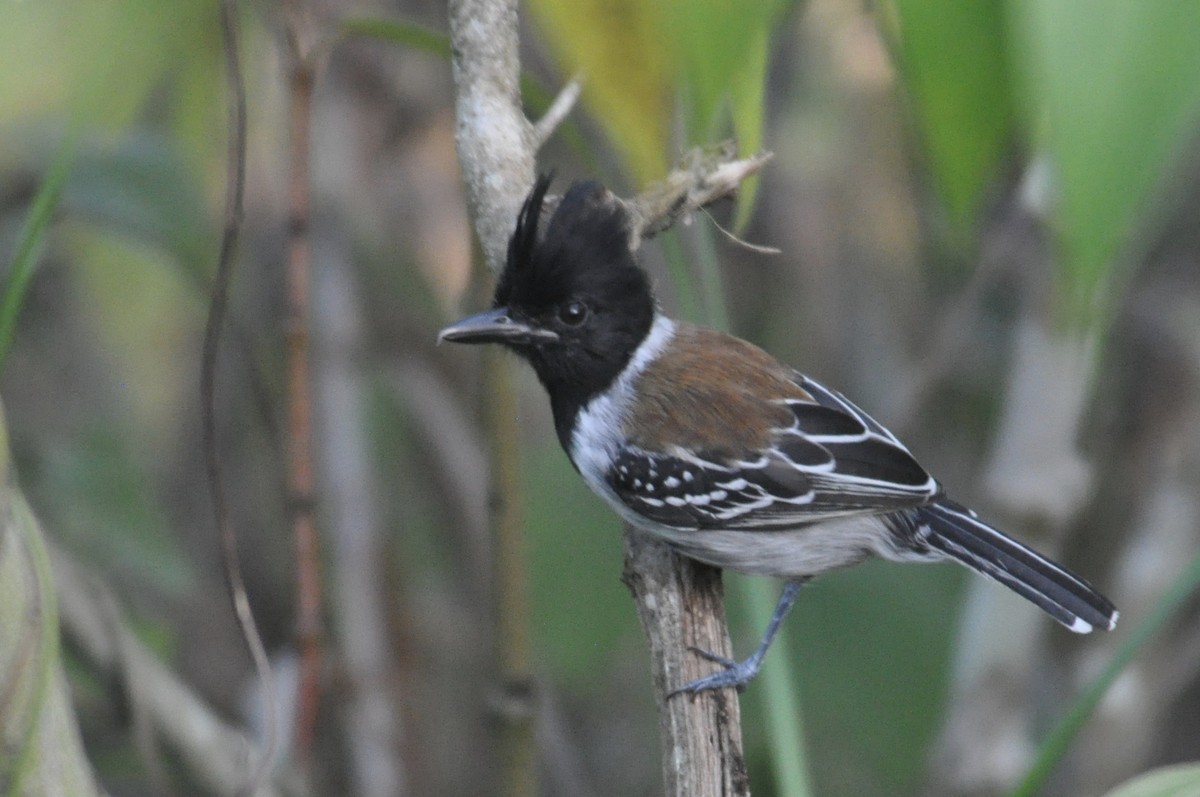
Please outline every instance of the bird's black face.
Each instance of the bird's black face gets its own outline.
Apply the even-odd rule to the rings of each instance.
[[[497,341],[529,360],[550,394],[557,422],[571,419],[578,408],[613,382],[648,332],[654,317],[654,301],[648,280],[630,251],[627,212],[617,199],[596,182],[574,183],[560,201],[543,237],[538,237],[538,226],[549,177],[540,178],[522,208],[509,247],[506,265],[497,285],[492,309],[465,319],[442,330],[439,339],[468,343]]]

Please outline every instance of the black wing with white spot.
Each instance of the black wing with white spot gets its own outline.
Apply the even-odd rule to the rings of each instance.
[[[792,424],[774,431],[771,447],[734,459],[704,452],[650,451],[630,446],[617,453],[607,475],[607,482],[623,503],[654,522],[677,528],[774,530],[857,514],[873,514],[926,504],[940,489],[895,436],[839,394],[799,375],[796,383],[816,400],[782,399],[791,412]]]

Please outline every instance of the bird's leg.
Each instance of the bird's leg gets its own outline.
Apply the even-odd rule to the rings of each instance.
[[[669,696],[684,692],[696,694],[702,691],[732,687],[741,688],[757,676],[765,656],[780,628],[784,619],[790,611],[801,588],[808,579],[796,579],[787,581],[760,643],[754,652],[746,659],[740,662],[702,649],[692,648],[694,652],[704,658],[722,665],[724,669],[699,679],[687,683],[673,690]]]

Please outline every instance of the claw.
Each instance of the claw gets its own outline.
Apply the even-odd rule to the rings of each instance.
[[[738,666],[738,662],[731,658],[694,646],[689,646],[687,650],[709,661],[720,664],[726,668],[731,669]]]

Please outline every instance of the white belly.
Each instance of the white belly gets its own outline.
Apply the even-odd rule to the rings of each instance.
[[[811,576],[856,564],[874,554],[895,559],[895,552],[888,543],[891,536],[879,517],[870,515],[828,521],[794,530],[764,531],[679,530],[662,527],[652,528],[640,527],[673,545],[687,556],[716,566],[750,574],[783,577]]]

